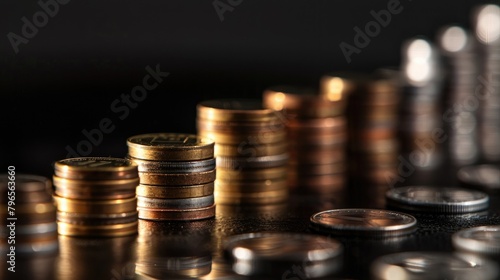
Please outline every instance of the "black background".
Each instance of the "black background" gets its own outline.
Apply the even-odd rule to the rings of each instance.
[[[355,26],[363,28],[372,18],[369,11],[386,9],[388,1],[304,1],[280,1],[244,0],[231,11],[225,12],[221,21],[211,1],[129,1],[72,1],[59,7],[59,11],[28,43],[19,45],[19,52],[15,54],[7,36],[9,31],[21,35],[23,15],[32,20],[33,14],[42,8],[34,1],[20,1],[6,0],[0,3],[0,81],[2,98],[1,119],[0,166],[15,165],[19,172],[52,176],[52,162],[67,156],[66,146],[76,147],[85,137],[81,130],[98,128],[99,120],[109,116],[116,128],[112,133],[103,135],[103,142],[92,148],[91,156],[124,156],[127,150],[126,138],[133,135],[152,132],[195,132],[196,104],[201,100],[225,97],[242,97],[259,98],[266,87],[278,84],[288,84],[316,86],[321,75],[332,70],[371,71],[378,67],[399,66],[401,44],[404,40],[420,35],[434,40],[439,27],[454,23],[470,27],[472,7],[486,2],[474,0],[438,1],[401,0],[403,12],[392,16],[391,22],[358,54],[352,55],[352,63],[347,63],[339,47],[342,41],[352,44]],[[133,87],[141,84],[148,65],[157,66],[171,75],[123,120],[110,110],[111,103],[123,93],[129,94]]]

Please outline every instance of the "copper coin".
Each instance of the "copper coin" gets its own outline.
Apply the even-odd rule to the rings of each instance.
[[[275,120],[259,122],[243,122],[239,121],[235,122],[231,122],[225,121],[226,122],[208,120],[200,118],[197,118],[196,122],[196,126],[198,131],[207,131],[225,133],[256,133],[272,131],[280,131],[285,129],[285,125],[286,121],[278,118]]]
[[[137,165],[127,159],[107,157],[81,157],[77,158],[71,158],[60,160],[54,163],[54,172],[57,177],[68,179],[85,180],[99,180],[132,179],[137,177]]]
[[[178,186],[159,186],[143,185],[139,185],[136,190],[136,194],[139,196],[149,197],[156,198],[188,198],[205,196],[213,194],[214,190],[214,183],[210,181],[210,183],[198,185]]]
[[[71,199],[60,197],[55,195],[54,197],[58,211],[65,212],[81,213],[94,214],[116,214],[126,212],[132,212],[136,210],[137,201],[136,197],[126,199],[104,200],[81,200]]]
[[[216,100],[211,100],[203,101],[197,104],[197,117],[203,119],[217,121],[237,121],[250,122],[254,121],[258,122],[269,121],[276,121],[278,118],[277,113],[273,110],[264,108],[259,100],[253,99],[218,99]]]
[[[217,180],[234,181],[246,181],[253,182],[251,181],[271,180],[282,179],[286,177],[287,173],[287,166],[279,167],[256,169],[247,169],[243,168],[234,170],[220,167],[217,168]]]
[[[296,131],[299,133],[329,133],[342,132],[346,130],[347,126],[347,119],[343,116],[338,117],[330,118],[325,118],[293,120],[288,120],[286,125],[289,130]]]
[[[215,216],[215,204],[209,207],[194,209],[157,209],[137,207],[139,214],[139,219],[152,220],[173,220],[182,221],[199,220],[204,219],[211,218]]]
[[[247,143],[252,143],[256,145],[269,144],[278,143],[286,141],[286,132],[283,128],[283,130],[277,130],[269,131],[258,133],[236,133],[232,134],[226,133],[221,133],[203,130],[198,131],[199,135],[209,138],[213,139],[217,144],[234,145],[239,145]]]
[[[153,133],[147,134],[133,136],[127,139],[128,153],[131,157],[146,160],[171,161],[192,161],[213,158],[214,141],[211,139],[191,134],[175,133]]]
[[[240,193],[250,193],[259,192],[272,191],[287,190],[287,181],[283,179],[279,180],[274,180],[252,181],[226,181],[217,179],[215,183],[215,191],[219,193],[231,193],[235,192]]]
[[[269,156],[281,154],[287,152],[287,144],[283,142],[270,144],[257,144],[249,141],[247,142],[242,142],[238,144],[229,145],[227,144],[219,144],[215,145],[214,155],[217,157],[219,156],[232,157],[250,157]]]
[[[125,236],[130,235],[137,234],[138,223],[135,222],[124,224],[102,225],[80,225],[58,222],[58,232],[60,235],[71,236],[84,236],[88,237],[91,236],[114,237]]]
[[[65,212],[57,211],[57,221],[70,224],[81,225],[102,225],[125,224],[134,222],[138,220],[138,212],[129,212],[114,214],[93,214],[77,213]]]
[[[205,172],[193,173],[163,173],[141,172],[139,173],[140,183],[144,185],[153,185],[174,186],[193,185],[197,185],[209,183],[214,181],[216,176],[216,172],[215,169],[210,171]]]
[[[230,192],[219,192],[215,191],[215,199],[216,203],[229,204],[264,204],[277,203],[282,202],[287,200],[289,196],[289,192],[286,188],[282,190],[271,191],[259,192],[246,193]]]

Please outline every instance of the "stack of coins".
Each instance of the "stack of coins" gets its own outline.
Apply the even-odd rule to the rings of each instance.
[[[347,141],[347,121],[344,115],[345,102],[341,85],[333,86],[326,87],[321,95],[315,90],[303,87],[279,86],[268,88],[263,93],[263,102],[265,107],[279,111],[284,117],[287,131],[289,152],[290,156],[288,178],[288,186],[294,191],[319,193],[328,194],[340,190],[344,187],[346,166],[345,159],[345,145]],[[322,84],[342,83],[342,80],[337,80],[333,77],[324,76]]]
[[[444,130],[442,128],[441,98],[443,85],[443,72],[436,47],[428,40],[424,38],[413,38],[406,41],[402,48],[402,57],[403,97],[401,105],[399,128],[402,148],[402,153],[405,159],[409,160],[413,167],[419,170],[433,170],[443,163],[443,143],[446,138]]]
[[[307,234],[303,234],[276,232],[259,232],[236,235],[226,238],[223,245],[226,256],[231,261],[232,267],[234,272],[240,275],[250,276],[273,277],[269,279],[294,279],[296,275],[302,279],[309,279],[330,276],[332,276],[339,271],[342,265],[343,246],[339,241],[322,236]],[[300,270],[296,268],[300,264]]]
[[[56,216],[56,209],[50,193],[51,183],[47,178],[41,176],[26,174],[16,174],[14,169],[8,172],[10,173],[0,176],[0,203],[1,223],[0,236],[2,237],[0,243],[0,251],[7,254],[7,263],[13,257],[15,261],[16,254],[35,254],[57,252],[58,246]]]
[[[397,172],[399,149],[399,142],[397,137],[398,115],[398,110],[400,102],[400,88],[399,71],[386,69],[380,69],[373,73],[358,77],[351,82],[357,87],[349,96],[348,106],[349,130],[350,181],[353,197],[361,199],[369,199],[368,203],[360,203],[365,206],[380,208],[383,201],[385,192],[391,185],[391,176],[395,176]]]
[[[477,129],[477,111],[479,103],[478,97],[473,95],[478,84],[478,77],[476,46],[474,38],[463,28],[459,26],[446,26],[441,29],[438,36],[438,40],[441,51],[445,59],[447,72],[446,77],[445,103],[446,109],[443,113],[443,120],[448,137],[448,154],[452,163],[457,166],[474,163],[479,157],[479,153]]]
[[[57,210],[58,233],[62,235],[73,236],[108,236],[112,237],[137,234],[137,202],[135,191],[139,183],[137,164],[125,159],[106,157],[84,157],[65,159],[55,162],[54,169],[53,183],[55,187],[54,194]]]
[[[133,136],[127,139],[129,159],[138,165],[140,184],[137,189],[137,207],[140,219],[153,220],[177,220],[184,221],[211,218],[215,216],[214,190],[214,181],[216,175],[214,153],[214,142],[210,139],[191,134],[175,133],[153,133]]]
[[[226,204],[268,204],[284,202],[288,197],[288,190],[286,182],[288,155],[286,148],[286,132],[279,114],[273,110],[263,108],[260,100],[244,99],[220,99],[200,102],[197,106],[197,131],[201,135],[215,140],[215,153],[217,169],[217,178],[215,184],[215,198],[217,203]]]
[[[479,117],[480,125],[480,149],[482,156],[482,160],[488,162],[496,162],[500,161],[500,126],[500,27],[500,6],[496,4],[478,6],[476,10],[473,14],[473,25],[475,29],[475,34],[480,46],[481,67],[480,74],[478,79],[480,84],[478,92],[474,92],[480,103]]]

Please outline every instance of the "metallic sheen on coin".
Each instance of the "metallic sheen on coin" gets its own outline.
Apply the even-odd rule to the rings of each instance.
[[[387,204],[394,207],[407,210],[427,212],[450,213],[456,214],[474,212],[486,209],[489,205],[489,196],[483,192],[454,187],[409,186],[408,186],[406,187],[401,187],[388,190],[386,194]]]
[[[335,209],[320,212],[312,215],[310,219],[312,228],[317,231],[328,233],[353,236],[378,237],[392,237],[404,235],[413,232],[416,228],[417,220],[411,215],[394,211],[371,209]]]
[[[474,279],[497,279],[499,274],[497,266],[490,260],[471,255],[436,252],[404,252],[381,256],[374,261],[371,266],[371,272],[374,279],[406,279],[410,280],[417,279],[435,280],[440,279],[461,279],[465,280]]]
[[[455,248],[466,252],[499,256],[500,254],[500,225],[491,225],[489,226],[482,226],[463,229],[457,232],[452,235],[452,242]]]

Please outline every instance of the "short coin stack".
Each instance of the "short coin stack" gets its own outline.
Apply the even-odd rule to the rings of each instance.
[[[215,217],[215,206],[213,193],[215,176],[214,142],[210,139],[192,134],[174,133],[152,133],[133,136],[127,139],[129,158],[138,165],[140,184],[137,189],[137,207],[140,219],[151,220],[197,220]]]
[[[0,207],[1,223],[0,236],[2,237],[0,243],[0,252],[6,250],[8,254],[14,254],[46,253],[57,252],[58,246],[56,216],[56,210],[51,196],[49,192],[51,185],[50,180],[41,176],[26,174],[15,174],[15,170],[9,170],[10,174],[0,176]],[[11,246],[16,247],[13,253],[11,247]]]
[[[53,181],[55,188],[53,196],[57,207],[58,232],[62,235],[73,236],[108,236],[113,237],[137,234],[137,202],[135,191],[139,183],[137,164],[125,159],[106,157],[83,157],[65,159],[55,162]]]
[[[288,189],[286,183],[286,167],[288,159],[288,155],[285,142],[286,138],[286,132],[279,114],[273,110],[262,108],[262,101],[249,99],[227,99],[203,101],[197,105],[197,128],[200,135],[214,139],[215,143],[215,153],[217,168],[217,177],[215,188],[216,203],[227,204],[266,204],[284,202],[288,197]]]
[[[344,115],[345,103],[342,92],[331,90],[321,95],[315,90],[303,87],[277,86],[266,89],[263,93],[263,100],[264,106],[281,112],[285,120],[288,137],[290,159],[289,163],[288,184],[291,189],[298,192],[331,193],[340,189],[344,186],[346,165],[345,145],[347,141],[347,121]]]

